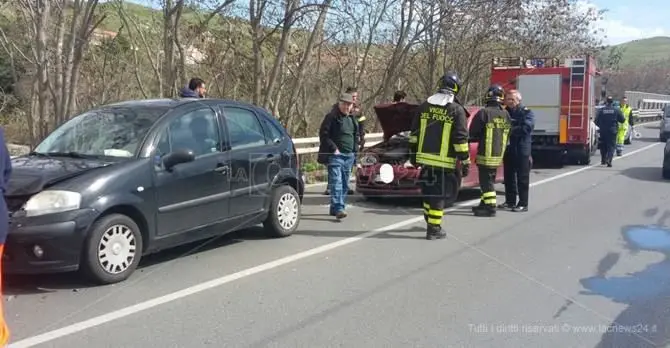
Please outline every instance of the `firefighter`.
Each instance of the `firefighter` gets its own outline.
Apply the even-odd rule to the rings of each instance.
[[[460,176],[467,176],[469,170],[468,135],[466,109],[455,99],[461,87],[461,83],[456,73],[451,72],[444,75],[439,81],[437,93],[431,96],[419,108],[413,120],[409,138],[411,159],[412,164],[421,168],[420,180],[423,198],[424,217],[427,224],[427,230],[426,239],[430,240],[446,238],[446,234],[441,227],[443,212],[447,195],[455,193]],[[457,173],[457,160],[461,160],[460,173]]]
[[[619,123],[617,131],[616,148],[616,152],[617,156],[622,156],[625,139],[625,135],[629,128],[629,124],[631,127],[631,133],[632,131],[633,122],[632,115],[632,108],[628,105],[628,101],[626,97],[621,99],[619,107],[624,117],[624,122]],[[630,136],[632,137],[632,133]]]
[[[599,127],[599,136],[601,159],[601,164],[612,168],[612,159],[618,136],[618,125],[626,121],[621,110],[613,105],[613,98],[608,96],[604,107],[598,110],[595,121],[596,126]]]
[[[486,106],[477,113],[473,118],[470,125],[470,142],[479,142],[476,162],[478,169],[481,192],[480,205],[472,208],[474,215],[491,217],[496,215],[496,193],[494,185],[497,169],[502,163],[511,127],[511,119],[509,113],[503,108],[504,96],[504,89],[499,85],[494,85],[488,88],[486,96]]]

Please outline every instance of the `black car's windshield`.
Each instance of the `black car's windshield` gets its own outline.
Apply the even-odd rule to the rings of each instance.
[[[89,111],[70,120],[57,129],[44,139],[35,149],[34,154],[75,157],[97,156],[118,157],[133,157],[149,129],[166,110],[162,108],[109,108]]]

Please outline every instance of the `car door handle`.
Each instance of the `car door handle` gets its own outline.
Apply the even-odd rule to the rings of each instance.
[[[216,172],[222,173],[223,174],[227,174],[229,169],[229,166],[225,165],[219,165],[213,170]]]

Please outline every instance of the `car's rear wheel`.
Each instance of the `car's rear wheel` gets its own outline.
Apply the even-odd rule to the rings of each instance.
[[[120,214],[110,214],[101,218],[93,224],[84,247],[81,269],[92,281],[101,284],[110,284],[120,282],[128,278],[136,269],[140,261],[143,243],[142,235],[138,226],[130,217]]]
[[[298,227],[301,215],[301,207],[298,193],[290,186],[285,185],[276,187],[273,191],[268,216],[263,224],[266,230],[271,236],[278,237],[286,237],[291,235]]]

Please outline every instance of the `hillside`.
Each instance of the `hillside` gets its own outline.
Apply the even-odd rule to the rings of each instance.
[[[624,49],[621,64],[622,67],[631,66],[639,66],[649,61],[665,59],[670,59],[670,37],[653,37],[651,38],[643,39],[631,41],[614,46],[615,47]],[[604,54],[608,54],[611,47],[605,50]]]

